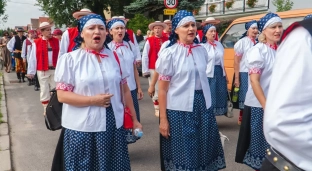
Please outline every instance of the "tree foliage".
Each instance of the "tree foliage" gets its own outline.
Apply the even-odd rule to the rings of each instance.
[[[135,16],[127,23],[127,27],[131,29],[136,32],[136,30],[140,29],[144,35],[145,33],[146,35],[147,29],[148,31],[148,25],[153,22],[155,21],[153,19],[149,19],[144,16],[145,15],[139,14],[135,14]]]
[[[123,9],[122,7],[131,3],[131,0],[76,0],[37,0],[37,5],[42,8],[40,9],[45,13],[59,26],[63,24],[68,25],[66,26],[75,25],[74,21],[76,20],[72,17],[72,13],[78,11],[83,8],[88,8],[93,12],[100,15],[105,18],[103,11],[108,9],[109,6],[111,6],[111,12],[112,10],[114,15],[123,15]]]
[[[287,11],[292,9],[294,3],[290,0],[273,0],[272,2],[275,7],[277,8],[277,12]]]
[[[162,12],[165,8],[164,4],[164,0],[136,0],[128,6],[125,7],[125,12],[132,14],[148,12],[160,11],[162,14]],[[178,9],[182,10],[183,9],[191,11],[198,9],[204,4],[205,0],[179,0],[178,7]]]
[[[5,9],[7,1],[8,0],[0,0],[0,16],[2,16],[2,21],[5,22],[7,21],[8,17],[7,13],[6,15],[5,13]]]

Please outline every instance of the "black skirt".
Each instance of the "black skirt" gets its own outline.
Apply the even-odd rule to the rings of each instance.
[[[53,159],[52,168],[51,166],[51,171],[65,171],[64,156],[64,148],[63,150],[64,136],[65,130],[66,129],[62,128],[58,143],[57,144],[55,152]]]
[[[245,105],[243,113],[242,123],[241,124],[239,134],[237,146],[235,160],[235,162],[239,163],[243,163],[244,158],[246,153],[248,149],[250,144],[251,134],[250,122],[251,118],[251,107]]]

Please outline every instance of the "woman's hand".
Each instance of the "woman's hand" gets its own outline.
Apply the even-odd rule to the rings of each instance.
[[[111,102],[111,100],[110,100],[113,95],[114,94],[99,94],[95,96],[93,96],[92,100],[92,104],[94,104],[96,106],[104,107],[106,108],[110,106]]]
[[[144,94],[141,88],[138,88],[137,91],[138,96],[138,100],[142,100],[144,95]]]
[[[136,120],[133,121],[133,130],[137,129],[138,128],[142,130],[143,130],[143,128],[140,122],[136,119]]]
[[[149,86],[148,91],[149,96],[152,98],[154,96],[155,90],[155,86]]]
[[[169,123],[167,119],[160,119],[160,121],[159,130],[161,134],[164,138],[168,139],[170,135],[169,128]]]
[[[235,87],[239,87],[240,85],[239,78],[235,78],[235,79],[234,83]]]

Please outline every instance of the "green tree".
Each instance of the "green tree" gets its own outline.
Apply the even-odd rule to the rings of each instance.
[[[5,13],[5,9],[7,1],[8,0],[0,0],[0,16],[2,16],[2,21],[5,22],[7,21],[8,17],[8,15],[7,14],[3,14]]]
[[[153,22],[155,21],[153,19],[149,19],[144,16],[145,15],[139,14],[135,14],[134,18],[133,18],[127,23],[127,27],[131,29],[136,32],[136,30],[140,29],[144,35],[145,33],[146,35],[146,33],[148,29],[148,25]]]
[[[287,11],[292,9],[294,3],[290,0],[274,0],[272,1],[273,5],[278,9],[276,11],[278,12]]]
[[[75,20],[72,16],[72,13],[81,9],[85,7],[88,8],[95,13],[100,15],[105,18],[103,11],[108,9],[109,6],[111,6],[111,10],[114,15],[123,15],[123,6],[126,5],[130,4],[132,0],[126,0],[128,1],[122,0],[37,0],[37,6],[41,7],[41,10],[45,13],[51,18],[52,18],[56,25],[60,26],[60,25],[64,24],[68,26],[73,25],[75,25]]]
[[[125,6],[125,12],[132,14],[142,13],[149,12],[149,16],[151,16],[155,18],[155,19],[159,16],[156,14],[162,14],[164,9],[165,9],[164,2],[164,0],[136,0],[128,6]],[[198,9],[204,4],[205,0],[179,0],[178,7],[178,9],[183,9],[191,11]]]

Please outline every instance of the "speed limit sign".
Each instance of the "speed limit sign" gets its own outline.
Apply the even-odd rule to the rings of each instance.
[[[164,0],[164,4],[166,8],[171,9],[172,9],[176,8],[178,4],[178,0]]]

